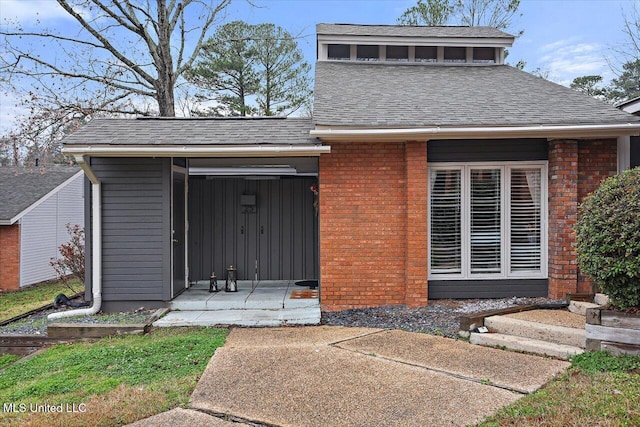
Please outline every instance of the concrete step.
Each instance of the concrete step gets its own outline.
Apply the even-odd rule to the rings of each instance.
[[[484,319],[484,325],[492,332],[554,343],[581,348],[585,348],[585,332],[584,328],[581,329],[542,323],[518,319],[505,316],[491,316]]]
[[[583,353],[583,349],[575,346],[553,343],[546,341],[539,340],[497,333],[471,333],[470,342],[474,344],[492,347],[504,347],[511,350],[555,357],[560,359],[567,360],[572,355]]]
[[[172,311],[152,324],[153,326],[160,327],[195,326],[233,326],[256,327],[266,327],[292,325],[319,325],[321,317],[320,307],[306,307],[304,308],[297,308],[274,310],[247,309],[243,310],[186,311]]]
[[[593,303],[581,301],[571,301],[568,308],[570,312],[584,316],[586,316],[586,310],[589,308],[596,308],[600,305]]]

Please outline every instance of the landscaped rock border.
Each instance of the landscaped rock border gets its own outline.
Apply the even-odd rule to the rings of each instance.
[[[640,315],[621,312],[599,308],[591,308],[587,310],[586,319],[586,349],[590,351],[608,350],[613,354],[625,353],[635,355],[640,355]]]

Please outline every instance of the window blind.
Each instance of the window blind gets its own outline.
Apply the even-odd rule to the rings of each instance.
[[[470,175],[470,273],[478,274],[500,273],[501,269],[502,242],[501,233],[502,228],[501,219],[501,169],[472,169]]]
[[[461,170],[431,170],[430,230],[431,242],[431,272],[441,274],[459,274],[462,270],[462,246],[461,229],[462,225],[461,210]]]
[[[511,169],[510,189],[510,229],[511,235],[510,244],[511,272],[540,272],[541,266],[541,169]]]

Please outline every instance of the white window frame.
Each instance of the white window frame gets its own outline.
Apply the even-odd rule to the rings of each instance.
[[[506,162],[441,162],[428,164],[428,181],[427,189],[431,190],[431,170],[461,170],[461,204],[462,218],[461,273],[454,274],[440,273],[431,273],[431,194],[428,195],[428,227],[429,233],[427,253],[430,280],[473,280],[518,279],[548,279],[548,161],[510,161]],[[479,274],[470,274],[470,260],[471,252],[469,235],[470,231],[470,199],[471,169],[501,169],[501,273]],[[541,248],[540,272],[511,272],[511,231],[509,227],[511,215],[511,170],[516,169],[540,169],[541,177],[540,188],[541,234],[540,238]]]

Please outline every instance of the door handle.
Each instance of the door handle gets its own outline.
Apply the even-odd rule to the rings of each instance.
[[[263,234],[264,234],[264,226],[261,226],[260,229],[260,233]]]
[[[240,229],[241,234],[244,234],[244,226],[241,226]]]

